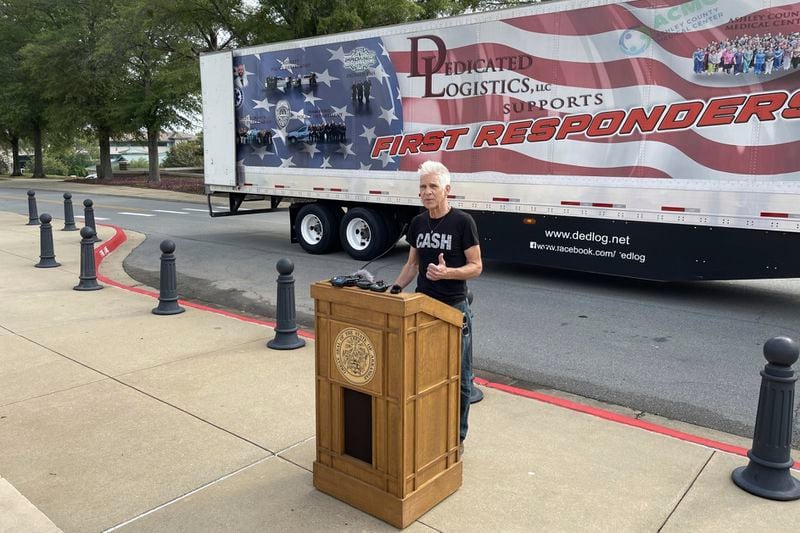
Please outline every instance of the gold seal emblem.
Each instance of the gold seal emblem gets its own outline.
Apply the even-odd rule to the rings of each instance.
[[[334,344],[336,365],[340,373],[351,383],[358,385],[363,385],[368,383],[373,379],[376,368],[376,355],[375,350],[368,336],[362,331],[355,328],[349,327],[342,330],[337,336]]]

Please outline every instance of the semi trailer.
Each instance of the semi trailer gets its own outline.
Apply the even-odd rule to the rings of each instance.
[[[653,280],[785,278],[800,276],[800,3],[769,0],[567,0],[205,54],[200,58],[204,131],[205,182],[211,216],[256,214],[289,204],[290,238],[309,253],[322,254],[343,248],[353,259],[371,260],[398,242],[408,221],[420,211],[416,170],[426,159],[443,162],[452,172],[451,205],[471,213],[479,228],[483,258]],[[228,196],[229,208],[224,214],[211,209],[211,196]],[[269,208],[245,209],[249,200],[267,200]]]

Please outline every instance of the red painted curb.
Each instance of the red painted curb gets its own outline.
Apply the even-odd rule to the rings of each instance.
[[[590,415],[606,420],[667,436],[713,449],[746,457],[748,450],[740,447],[686,433],[638,419],[545,394],[496,383],[476,377],[475,383],[490,388],[578,412]],[[122,284],[99,274],[99,268],[104,258],[114,251],[128,239],[123,229],[115,225],[103,224],[102,226],[113,228],[116,234],[94,251],[98,272],[98,280],[109,285],[158,299],[158,293]],[[249,323],[275,328],[275,323],[246,317],[184,300],[178,300],[181,305],[217,314]],[[315,334],[302,330],[298,330],[298,336],[311,340],[315,340]],[[800,461],[794,461],[794,469],[800,470]]]
[[[95,249],[95,258],[98,271],[98,280],[109,285],[113,286],[139,294],[149,296],[157,299],[160,295],[155,292],[123,284],[104,276],[99,273],[100,266],[105,257],[114,251],[126,241],[127,237],[123,229],[117,226],[109,224],[102,224],[102,226],[109,227],[115,230],[115,234],[107,241]],[[180,305],[214,313],[245,322],[272,328],[277,327],[274,322],[260,320],[217,309],[193,302],[182,300],[178,300]],[[308,339],[314,340],[314,334],[303,330],[298,330],[298,336]]]

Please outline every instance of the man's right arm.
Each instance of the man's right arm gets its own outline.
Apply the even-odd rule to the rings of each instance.
[[[417,248],[411,247],[409,251],[409,255],[408,259],[394,283],[404,289],[417,275],[419,266],[419,260]]]

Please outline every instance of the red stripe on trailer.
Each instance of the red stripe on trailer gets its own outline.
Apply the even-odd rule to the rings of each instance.
[[[509,202],[510,200],[509,198],[505,197],[495,197],[491,200],[497,202]]]
[[[594,202],[590,205],[592,205],[592,207],[609,208],[613,208],[614,206],[613,204],[609,203],[604,203]]]
[[[274,184],[274,188],[285,188],[285,185],[280,185],[276,184],[275,186]]]
[[[323,191],[326,190],[322,187],[313,187],[313,190],[316,191]]]
[[[580,202],[570,201],[560,201],[561,205],[568,206],[580,206],[581,204]]]
[[[450,199],[454,199],[457,197],[454,195],[448,195],[447,198]]]
[[[342,192],[342,189],[340,188],[331,188],[330,191],[333,192]]]
[[[253,186],[253,184],[251,183],[244,183],[245,186]]]
[[[789,218],[789,214],[787,213],[766,212],[762,212],[761,211],[760,216],[764,217],[779,218]]]
[[[375,194],[379,195],[384,193],[383,192],[379,190],[371,190],[370,189],[369,194]]]
[[[683,207],[667,206],[662,206],[661,209],[662,211],[675,212],[684,212],[687,210]]]

